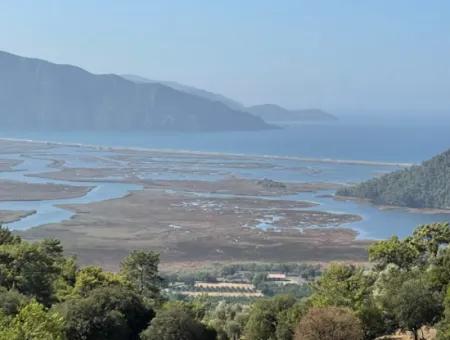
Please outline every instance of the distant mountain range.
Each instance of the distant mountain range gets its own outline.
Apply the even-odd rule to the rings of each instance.
[[[394,172],[362,183],[352,187],[345,188],[338,190],[337,195],[342,196],[347,196],[368,199],[377,204],[409,207],[416,208],[429,208],[450,209],[450,150],[449,150],[425,162],[418,166],[414,166],[403,170]]]
[[[214,101],[220,102],[235,110],[242,111],[246,111],[244,105],[232,99],[222,95],[201,89],[191,86],[186,85],[173,81],[161,81],[151,80],[140,76],[134,75],[120,75],[124,78],[138,83],[158,83],[172,88],[176,90],[184,92],[204,98],[209,100]]]
[[[27,58],[0,51],[0,119],[2,128],[39,129],[130,129],[196,131],[247,130],[267,129],[273,127],[254,115],[234,109],[220,101],[210,99],[158,83],[151,83],[131,81],[114,74],[95,75],[75,66],[54,64],[43,60]]]
[[[270,104],[248,107],[234,100],[219,94],[170,81],[156,81],[133,75],[93,74],[75,66],[56,64],[43,60],[23,57],[0,51],[0,120],[3,128],[26,129],[95,129],[130,130],[135,129],[150,130],[202,131],[256,130],[276,128],[265,121],[276,122],[306,120],[331,120],[333,116],[319,110],[288,110],[276,105]]]
[[[269,122],[293,122],[316,121],[333,121],[338,119],[335,116],[319,109],[307,109],[289,110],[278,105],[272,104],[264,104],[247,107],[240,103],[223,95],[185,85],[171,81],[158,81],[149,79],[135,75],[123,75],[121,76],[127,79],[139,83],[158,83],[175,89],[184,92],[202,97],[209,100],[220,102],[235,110],[244,111],[259,117]]]
[[[246,108],[246,111],[260,117],[266,121],[273,122],[287,122],[310,121],[333,121],[338,119],[334,115],[330,114],[319,109],[307,109],[289,110],[282,107],[278,105],[272,104],[263,104],[261,105],[257,105]]]

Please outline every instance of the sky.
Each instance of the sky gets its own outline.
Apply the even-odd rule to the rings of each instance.
[[[59,63],[78,65],[94,73],[135,74],[152,79],[176,81],[226,95],[246,104],[276,103],[291,108],[322,108],[332,112],[364,112],[405,113],[414,112],[425,115],[431,112],[450,112],[450,1],[446,0],[310,0],[222,0],[134,0],[130,1],[108,0],[74,0],[70,1],[50,0],[0,0],[0,50],[26,56],[40,58]]]

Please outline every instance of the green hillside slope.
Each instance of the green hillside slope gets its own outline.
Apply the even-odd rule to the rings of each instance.
[[[450,209],[450,150],[447,151],[429,160],[418,166],[414,166],[400,171],[395,172],[364,182],[352,187],[344,188],[338,191],[337,195],[363,198],[371,200],[374,204],[380,204],[401,206],[417,208],[433,208]]]

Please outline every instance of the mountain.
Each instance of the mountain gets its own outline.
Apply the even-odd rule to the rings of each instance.
[[[338,190],[337,195],[342,196],[350,196],[368,199],[377,204],[401,206],[416,208],[429,208],[450,209],[450,149],[445,152],[425,162],[418,166],[414,166],[403,170],[394,172],[362,183],[358,185]]]
[[[213,101],[219,102],[235,110],[247,112],[259,117],[266,121],[275,122],[317,121],[327,121],[338,120],[335,116],[321,110],[317,109],[291,110],[286,109],[278,105],[272,104],[264,104],[247,107],[240,103],[232,99],[222,95],[201,89],[171,81],[160,81],[152,80],[136,75],[120,75],[126,79],[138,83],[144,83],[161,84],[172,88],[176,90],[184,92],[204,98]]]
[[[266,121],[277,122],[284,122],[307,121],[328,121],[337,120],[336,117],[328,113],[318,109],[290,110],[284,108],[278,105],[272,104],[264,104],[260,105],[257,105],[246,108],[246,111],[260,117]]]
[[[222,95],[201,89],[195,87],[182,84],[172,81],[161,81],[151,80],[140,76],[134,75],[120,75],[124,78],[138,83],[159,83],[166,86],[170,87],[176,90],[184,92],[204,98],[209,100],[214,101],[220,102],[233,109],[240,111],[246,111],[244,105],[232,99]]]
[[[56,64],[41,60],[22,57],[0,51],[0,117],[3,128],[52,129],[131,129],[195,131],[252,130],[272,128],[260,118],[245,112],[232,109],[220,102],[208,100],[161,84],[132,82],[114,74],[95,75],[75,66]]]

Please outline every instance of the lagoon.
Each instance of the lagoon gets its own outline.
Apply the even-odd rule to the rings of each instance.
[[[206,133],[198,134],[134,132],[90,132],[86,131],[52,132],[9,131],[0,133],[0,138],[17,138],[63,143],[57,147],[50,149],[45,153],[31,157],[21,154],[0,154],[0,158],[19,159],[23,161],[14,171],[0,172],[0,178],[32,183],[48,183],[89,186],[95,187],[86,195],[75,199],[4,202],[0,203],[0,209],[21,210],[36,210],[37,213],[7,225],[14,229],[23,229],[50,223],[55,223],[71,218],[73,214],[59,205],[88,203],[123,197],[133,190],[138,190],[141,186],[114,178],[101,180],[69,181],[35,177],[33,175],[52,170],[52,156],[62,160],[66,168],[80,168],[117,166],[126,168],[127,163],[112,157],[110,150],[96,147],[65,146],[64,143],[86,144],[109,147],[122,147],[138,149],[184,150],[191,152],[168,157],[162,153],[160,159],[153,157],[151,162],[171,166],[176,163],[178,167],[169,171],[142,170],[136,175],[142,179],[192,179],[215,180],[229,176],[236,176],[252,179],[268,178],[279,181],[300,182],[354,183],[402,168],[401,163],[418,163],[450,147],[450,125],[443,124],[439,125],[402,124],[391,126],[337,123],[333,124],[311,124],[291,126],[284,129],[250,132]],[[357,230],[361,239],[374,239],[387,238],[394,234],[405,236],[417,225],[435,221],[450,220],[450,215],[412,212],[405,209],[395,209],[383,210],[368,203],[351,201],[340,201],[332,198],[333,191],[321,191],[312,193],[303,193],[288,197],[289,199],[313,201],[319,204],[315,210],[361,215],[362,221],[340,226]],[[227,153],[238,155],[241,163],[238,167],[225,157]],[[211,158],[206,154],[196,155],[193,151],[210,152]],[[360,162],[337,162],[337,160],[364,161]],[[276,218],[270,221],[276,229]],[[264,229],[271,226],[264,220]],[[96,162],[91,162],[90,157],[96,157]],[[259,166],[251,165],[257,159]],[[104,163],[99,164],[99,159],[105,159]],[[249,166],[242,166],[247,159]]]

